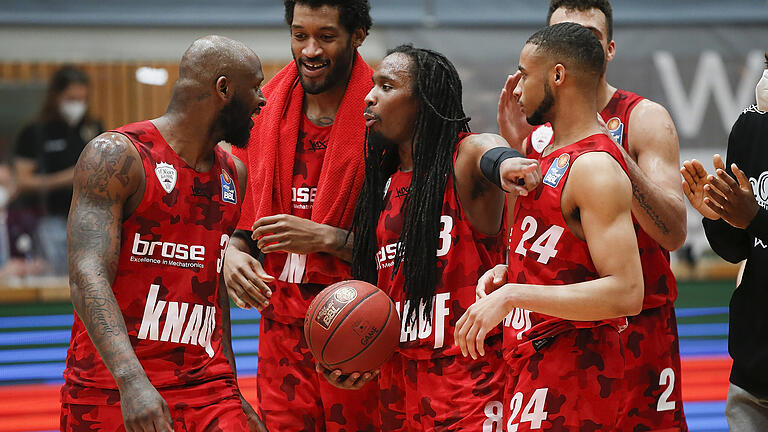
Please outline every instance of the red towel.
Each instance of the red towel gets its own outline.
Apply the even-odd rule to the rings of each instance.
[[[301,119],[304,93],[299,81],[296,65],[294,60],[270,80],[263,90],[268,103],[255,120],[247,150],[233,149],[235,155],[241,158],[248,168],[248,187],[238,228],[250,231],[254,222],[263,217],[282,213],[291,214],[291,190],[296,146]],[[345,94],[335,118],[325,155],[312,212],[311,221],[346,229],[351,225],[355,206],[364,178],[364,149],[365,121],[363,117],[365,106],[364,98],[372,87],[372,70],[357,53],[350,79]],[[349,264],[328,254],[310,254],[307,258],[303,282],[327,284],[350,278]]]

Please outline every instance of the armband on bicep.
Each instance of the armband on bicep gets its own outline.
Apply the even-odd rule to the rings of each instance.
[[[509,158],[524,157],[522,153],[514,149],[506,147],[495,147],[485,152],[481,158],[480,163],[480,167],[481,171],[486,178],[500,188],[502,188],[501,184],[500,167],[503,161]]]

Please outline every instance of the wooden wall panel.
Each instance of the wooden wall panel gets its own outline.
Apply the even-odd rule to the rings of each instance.
[[[105,128],[110,129],[128,123],[156,117],[165,112],[174,83],[178,77],[178,63],[173,62],[141,61],[110,63],[87,62],[76,64],[89,74],[91,80],[90,109],[93,116],[102,120]],[[29,62],[0,62],[0,81],[7,83],[28,83],[33,82],[46,83],[50,77],[61,65],[60,63]],[[162,86],[148,85],[136,81],[136,70],[144,66],[167,69],[168,81]],[[267,80],[275,75],[285,64],[281,63],[264,63],[263,70]]]

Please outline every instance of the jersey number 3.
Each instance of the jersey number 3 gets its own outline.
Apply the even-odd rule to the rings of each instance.
[[[536,239],[530,247],[530,251],[535,252],[539,254],[537,261],[543,264],[547,264],[549,260],[557,254],[558,250],[555,248],[564,231],[564,228],[556,225],[553,225]],[[526,256],[528,252],[524,245],[525,242],[535,236],[537,232],[538,226],[536,219],[530,216],[526,216],[521,225],[522,235],[520,241],[515,250],[516,253]]]

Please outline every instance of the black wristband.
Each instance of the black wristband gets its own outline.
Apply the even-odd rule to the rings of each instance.
[[[509,158],[524,157],[522,153],[514,149],[506,147],[495,147],[485,152],[481,158],[480,163],[480,168],[484,176],[490,181],[501,188],[500,166],[503,161]]]

